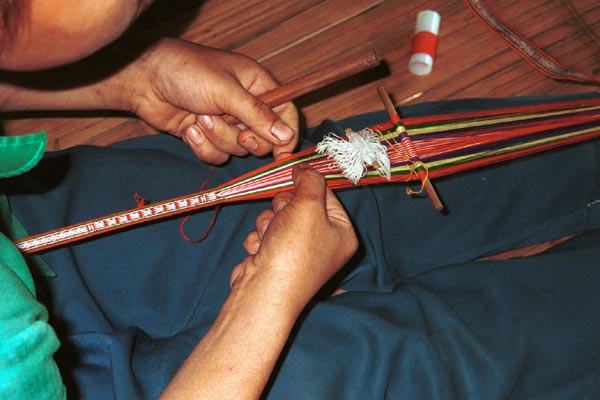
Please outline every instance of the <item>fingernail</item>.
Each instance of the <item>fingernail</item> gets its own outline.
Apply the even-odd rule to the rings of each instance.
[[[254,137],[248,137],[245,141],[244,139],[243,145],[246,149],[252,151],[252,150],[256,150],[258,147],[258,143]]]
[[[294,131],[286,124],[282,120],[277,120],[273,125],[271,129],[271,134],[277,139],[282,142],[287,142],[292,139],[294,135]]]
[[[278,212],[281,211],[287,204],[289,202],[284,199],[275,197],[273,201],[273,210],[274,212]]]
[[[204,129],[212,130],[214,127],[214,121],[213,117],[206,115],[202,115],[204,116],[200,116],[200,118],[197,118],[198,123],[200,123]]]
[[[204,142],[204,138],[202,134],[197,127],[193,126],[190,126],[192,127],[189,127],[186,133],[187,139],[195,145],[200,145]]]
[[[294,168],[301,170],[312,170],[313,168],[307,163],[299,163],[294,166]]]
[[[267,229],[269,225],[270,221],[264,220],[260,222],[257,227],[258,228],[259,236],[262,238]]]
[[[309,164],[305,163],[301,163],[296,165],[292,168],[292,177],[295,182],[298,178],[299,180],[300,173],[306,171],[309,173],[316,173],[318,174]]]

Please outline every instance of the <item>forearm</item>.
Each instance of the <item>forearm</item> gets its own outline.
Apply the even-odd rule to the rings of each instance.
[[[302,307],[293,301],[288,301],[286,293],[288,289],[282,286],[275,286],[272,279],[262,279],[255,275],[235,284],[220,313],[210,330],[190,355],[162,395],[161,399],[192,399],[196,398],[241,399],[254,399],[260,396]]]
[[[0,97],[0,111],[4,112],[23,111],[83,110],[127,110],[125,103],[121,104],[105,98],[104,93],[107,89],[105,85],[99,83],[90,87],[86,87],[57,90],[47,90],[31,88],[24,88],[9,84],[0,84],[0,90],[3,94]]]
[[[131,88],[135,87],[137,77],[132,72],[138,65],[133,68],[129,60],[123,55],[111,49],[105,49],[100,53],[80,62],[62,68],[45,71],[21,73],[15,72],[0,71],[0,112],[39,110],[108,110],[131,111],[135,93]]]

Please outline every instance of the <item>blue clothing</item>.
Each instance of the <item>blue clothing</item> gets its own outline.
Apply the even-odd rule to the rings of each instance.
[[[600,144],[597,140],[437,180],[435,184],[450,212],[445,216],[434,211],[428,199],[407,197],[402,183],[343,190],[337,193],[354,221],[361,244],[359,252],[334,281],[349,292],[313,301],[301,318],[264,394],[271,399],[446,399],[500,399],[509,398],[580,399],[600,397],[600,270],[596,264],[600,254]],[[253,229],[256,215],[271,205],[267,200],[223,206],[209,237],[199,245],[184,241],[179,234],[180,218],[161,221],[44,253],[43,257],[56,272],[58,277],[43,282],[39,288],[63,345],[57,358],[70,392],[88,399],[122,399],[155,398],[210,326],[229,291],[229,276],[233,267],[246,256],[241,241]],[[9,187],[12,208],[29,232],[35,233],[134,207],[133,193],[140,193],[153,202],[193,192],[207,176],[209,167],[198,161],[185,144],[169,136],[153,136],[123,142],[106,149],[86,146],[47,155],[40,166]],[[461,111],[554,100],[550,97],[525,99],[449,101],[404,107],[404,116]],[[483,256],[576,233],[583,234],[538,256],[504,261],[476,261]],[[384,113],[374,113],[335,123],[327,122],[311,132],[305,147],[327,132],[361,128],[388,119]],[[269,161],[249,157],[235,160],[216,170],[210,183],[213,187]],[[194,214],[185,229],[191,235],[204,232],[214,212],[207,210]]]

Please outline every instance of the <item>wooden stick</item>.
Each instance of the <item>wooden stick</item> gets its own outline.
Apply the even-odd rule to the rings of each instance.
[[[377,87],[378,94],[391,120],[392,119],[400,119],[400,117],[396,110],[396,109],[387,91],[384,86],[381,85]]]
[[[421,174],[418,175],[434,207],[438,211],[442,211],[444,207],[436,191],[428,177]],[[380,97],[389,116],[392,121],[402,121],[399,115],[397,112],[395,107],[386,90],[383,86],[378,86],[377,90]],[[408,135],[408,131],[406,134]]]
[[[379,65],[380,61],[374,49],[369,50],[369,51],[353,55],[322,67],[316,70],[292,80],[272,90],[261,94],[258,98],[269,106],[274,107],[297,98],[303,95],[326,86],[327,85]],[[222,117],[230,124],[234,125],[240,122],[232,116],[226,115]]]

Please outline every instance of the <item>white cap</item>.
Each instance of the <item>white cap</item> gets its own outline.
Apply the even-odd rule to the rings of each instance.
[[[441,18],[440,14],[435,11],[431,10],[423,10],[417,15],[417,19],[415,33],[419,32],[424,31],[432,32],[433,34],[438,35]]]
[[[421,76],[429,74],[432,70],[433,64],[433,57],[426,53],[416,53],[411,56],[409,62],[409,71],[414,74]]]

